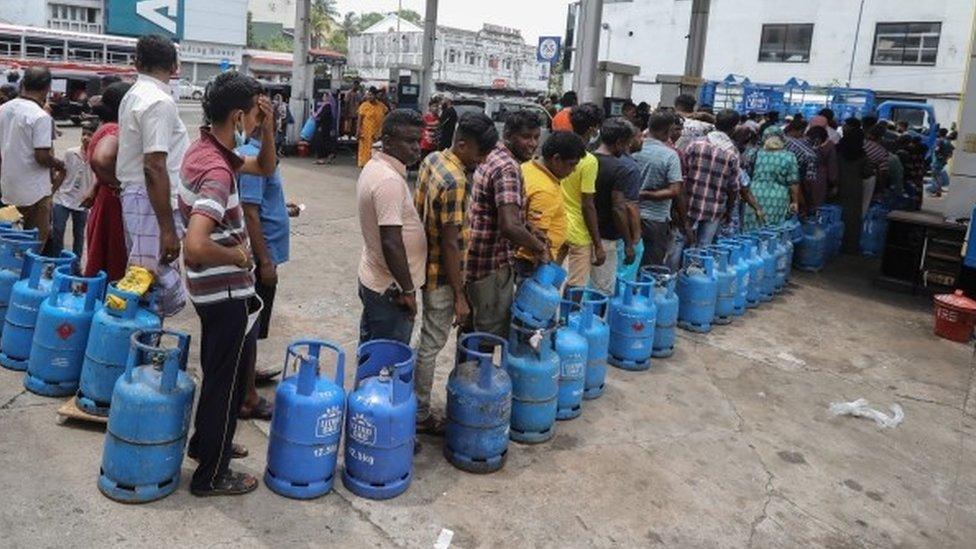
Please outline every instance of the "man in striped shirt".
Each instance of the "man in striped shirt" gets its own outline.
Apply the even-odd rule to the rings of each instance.
[[[200,136],[189,148],[183,160],[178,195],[178,210],[187,231],[184,243],[184,254],[190,298],[201,321],[201,345],[200,358],[203,378],[194,425],[195,431],[187,453],[200,462],[191,482],[191,492],[196,496],[233,495],[251,492],[258,486],[256,477],[228,470],[230,458],[246,456],[246,450],[233,444],[237,416],[245,389],[245,370],[256,348],[256,331],[251,329],[261,307],[260,299],[256,297],[252,256],[237,187],[236,174],[241,171],[268,176],[273,173],[276,165],[272,106],[259,85],[253,78],[232,71],[220,74],[209,86],[204,101],[204,113],[211,126],[201,129]],[[262,147],[257,158],[241,158],[233,150],[259,125]]]

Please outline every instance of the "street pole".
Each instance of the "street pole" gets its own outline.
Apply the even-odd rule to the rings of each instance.
[[[710,0],[693,0],[687,48],[686,52],[685,75],[700,78],[702,75],[710,7]]]
[[[434,93],[434,86],[433,69],[436,40],[438,5],[438,0],[426,0],[426,6],[424,24],[424,33],[422,53],[421,87],[418,107],[424,111]]]
[[[862,23],[865,0],[861,0],[859,10],[855,31],[854,39],[850,61],[848,75],[846,83],[846,87],[850,88],[853,75],[854,65],[855,64],[860,32]]]
[[[577,53],[574,60],[574,81],[573,88],[579,95],[580,102],[593,102],[601,105],[606,89],[599,89],[597,85],[600,35],[602,23],[603,0],[580,0],[579,36]]]
[[[310,97],[310,68],[308,64],[310,41],[310,6],[311,0],[297,0],[294,39],[293,64],[291,82],[291,96],[289,104],[295,122],[287,129],[287,144],[297,144],[300,139],[300,131],[308,115],[307,108]]]

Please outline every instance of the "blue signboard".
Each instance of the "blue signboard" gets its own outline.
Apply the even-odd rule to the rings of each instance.
[[[541,63],[548,63],[553,64],[559,61],[561,50],[561,37],[557,36],[540,36],[537,49],[537,60]]]
[[[184,27],[184,0],[106,0],[106,29],[109,34],[132,36],[136,37],[151,34],[159,34],[175,40],[182,40]]]

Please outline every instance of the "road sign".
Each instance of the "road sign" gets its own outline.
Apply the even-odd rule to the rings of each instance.
[[[557,36],[543,36],[539,38],[537,53],[537,61],[552,64],[558,62],[561,50],[561,37]]]
[[[107,33],[131,36],[140,36],[148,34],[161,34],[176,40],[183,38],[184,14],[184,0],[108,0],[106,4],[107,22]]]

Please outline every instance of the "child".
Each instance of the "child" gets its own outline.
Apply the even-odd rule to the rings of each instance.
[[[67,223],[70,217],[72,228],[72,250],[80,260],[83,252],[88,209],[91,205],[91,192],[95,181],[88,160],[88,147],[95,130],[94,124],[88,121],[82,125],[82,133],[80,146],[70,148],[65,151],[63,178],[61,182],[56,182],[56,191],[53,196],[51,251],[54,256],[60,254],[64,247],[64,240]]]

